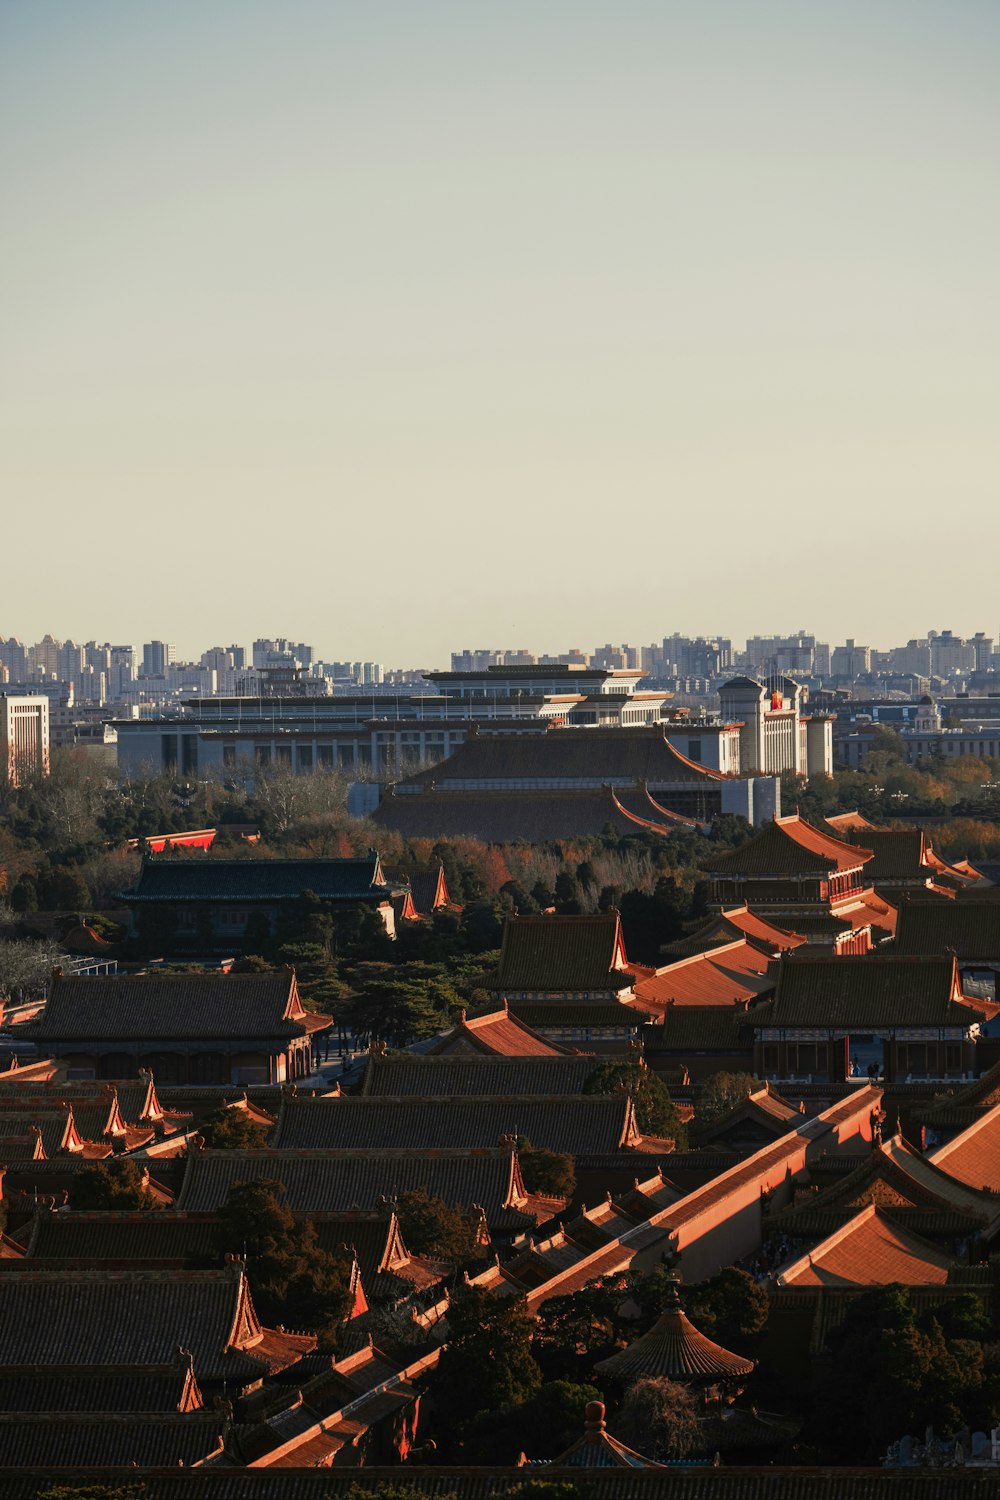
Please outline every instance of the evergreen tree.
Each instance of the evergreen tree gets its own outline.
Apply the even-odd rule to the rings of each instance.
[[[622,1059],[609,1061],[598,1066],[585,1083],[583,1093],[607,1095],[630,1091],[635,1098],[636,1118],[640,1131],[649,1135],[672,1139],[677,1150],[685,1149],[687,1142],[686,1128],[666,1087],[658,1075],[641,1062]]]
[[[533,1321],[524,1298],[502,1299],[480,1288],[466,1285],[453,1296],[448,1312],[449,1340],[441,1355],[434,1395],[440,1411],[447,1413],[448,1426],[460,1436],[478,1413],[522,1405],[541,1384],[541,1373],[531,1351]]]
[[[283,1324],[315,1331],[324,1347],[334,1347],[339,1330],[351,1311],[350,1269],[348,1263],[319,1248],[313,1224],[297,1221],[287,1202],[284,1186],[279,1180],[262,1178],[232,1186],[220,1213],[221,1222],[216,1235],[217,1251],[244,1257],[257,1314],[265,1325]]]
[[[223,1105],[204,1122],[202,1132],[208,1145],[214,1149],[250,1150],[266,1146],[269,1133],[267,1127],[251,1118],[246,1109]]]
[[[156,1204],[153,1195],[144,1184],[142,1170],[134,1160],[125,1157],[105,1162],[98,1162],[74,1174],[70,1197],[70,1207],[83,1210],[110,1209],[116,1210],[153,1208]]]
[[[429,1194],[424,1187],[398,1195],[395,1206],[404,1242],[410,1253],[429,1256],[461,1265],[479,1258],[482,1252],[480,1241],[480,1220],[477,1216],[446,1204],[443,1199]]]

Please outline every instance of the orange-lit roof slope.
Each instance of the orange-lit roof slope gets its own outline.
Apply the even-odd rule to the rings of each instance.
[[[825,1240],[779,1273],[778,1284],[784,1286],[866,1286],[899,1283],[906,1285],[927,1285],[946,1282],[953,1257],[920,1237],[902,1228],[875,1205],[869,1205]]]
[[[711,873],[753,876],[828,875],[860,868],[872,857],[872,851],[834,837],[809,823],[797,813],[787,817],[777,818],[740,848],[714,857],[711,863]]]

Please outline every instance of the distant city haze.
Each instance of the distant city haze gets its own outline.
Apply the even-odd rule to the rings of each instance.
[[[0,158],[5,226],[0,283],[0,636],[176,642],[180,659],[272,629],[337,657],[444,666],[462,645],[593,650],[595,641],[655,642],[667,632],[814,632],[825,640],[899,644],[936,621],[963,636],[995,628],[994,569],[999,533],[1000,6],[971,0],[870,0],[842,5],[703,3],[276,0],[49,0],[0,8]]]

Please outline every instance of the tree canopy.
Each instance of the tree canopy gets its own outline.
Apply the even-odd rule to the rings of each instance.
[[[665,1085],[656,1073],[639,1061],[613,1059],[599,1065],[586,1081],[583,1089],[586,1094],[612,1094],[629,1091],[634,1097],[637,1123],[642,1133],[672,1139],[677,1150],[685,1149],[687,1142],[687,1131]]]
[[[233,1185],[220,1212],[221,1223],[216,1236],[217,1251],[244,1257],[257,1314],[265,1325],[283,1324],[316,1332],[324,1348],[335,1346],[339,1330],[351,1310],[350,1264],[319,1248],[313,1223],[297,1220],[288,1205],[283,1184],[279,1180],[262,1178]]]

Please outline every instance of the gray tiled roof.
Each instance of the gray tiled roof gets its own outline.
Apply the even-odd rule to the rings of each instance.
[[[76,1211],[65,1213],[42,1212],[37,1217],[27,1244],[29,1266],[34,1259],[59,1260],[81,1267],[111,1262],[151,1262],[205,1265],[215,1259],[217,1222],[213,1216],[201,1217],[156,1209],[123,1211]]]
[[[0,1412],[120,1412],[177,1412],[188,1387],[189,1374],[175,1364],[171,1367],[130,1367],[68,1366],[46,1369],[9,1367],[0,1372]]]
[[[191,1466],[220,1448],[226,1420],[218,1411],[201,1411],[182,1415],[146,1414],[0,1414],[0,1463],[5,1468],[46,1468],[156,1466]]]
[[[285,1100],[275,1129],[274,1146],[278,1149],[462,1149],[494,1146],[505,1136],[527,1136],[535,1147],[579,1155],[610,1151],[630,1143],[634,1133],[631,1101],[625,1096],[576,1096],[547,1097],[481,1097],[429,1098],[358,1097]]]
[[[0,1275],[0,1368],[11,1365],[133,1365],[170,1363],[180,1346],[191,1350],[198,1380],[255,1379],[262,1373],[261,1363],[251,1353],[231,1348],[230,1339],[245,1290],[242,1277],[231,1271],[106,1273],[36,1272],[21,1270]]]
[[[589,1500],[902,1500],[995,1500],[995,1469],[776,1468],[772,1465],[717,1467],[688,1464],[644,1469],[599,1467],[583,1474],[578,1467],[545,1466],[545,1480],[579,1483],[583,1477]],[[333,1500],[357,1491],[359,1478],[357,1468],[266,1467],[253,1469],[225,1466],[184,1470],[175,1466],[149,1476],[156,1500]],[[525,1470],[490,1466],[456,1468],[409,1465],[404,1482],[415,1496],[442,1497],[456,1495],[462,1500],[496,1500],[497,1491],[523,1485]],[[37,1500],[38,1475],[10,1473],[4,1476],[5,1500]],[[400,1468],[364,1466],[364,1487],[375,1490],[400,1484]],[[51,1483],[68,1483],[65,1474],[53,1469]],[[131,1479],[140,1484],[146,1476],[132,1473]]]
[[[750,1024],[772,1027],[821,1027],[825,1025],[854,1025],[862,1029],[891,1024],[914,1026],[969,1026],[981,1019],[981,1013],[952,999],[955,973],[953,956],[918,958],[876,955],[803,956],[797,952],[783,956],[775,998],[749,1013]]]
[[[153,974],[125,976],[56,977],[43,1014],[25,1030],[37,1041],[75,1039],[98,1041],[168,1039],[268,1038],[303,1035],[302,1022],[285,1017],[301,1011],[290,970],[270,974],[210,975],[202,974]]]
[[[515,1185],[511,1153],[503,1148],[479,1152],[375,1151],[315,1152],[262,1150],[253,1152],[205,1151],[189,1156],[177,1206],[197,1211],[221,1208],[232,1185],[261,1178],[277,1179],[284,1184],[289,1204],[297,1213],[376,1209],[382,1200],[420,1188],[454,1206],[481,1206],[492,1229],[524,1229],[534,1220],[531,1215],[519,1211],[520,1194]]]
[[[614,967],[619,950],[621,931],[617,912],[584,916],[512,916],[505,922],[495,987],[502,991],[605,991],[626,988],[634,976]]]
[[[950,950],[956,953],[960,961],[1000,959],[1000,901],[971,901],[913,902],[903,899],[899,906],[895,951],[901,955],[945,954]]]
[[[371,1096],[549,1095],[578,1094],[600,1063],[596,1057],[578,1056],[501,1057],[482,1055],[434,1055],[399,1054],[387,1056],[373,1055],[369,1060],[363,1084],[363,1095]]]

